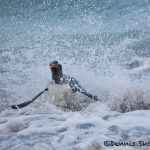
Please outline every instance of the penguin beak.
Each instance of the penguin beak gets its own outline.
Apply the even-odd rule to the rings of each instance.
[[[52,68],[57,68],[57,64],[50,64],[48,65]]]

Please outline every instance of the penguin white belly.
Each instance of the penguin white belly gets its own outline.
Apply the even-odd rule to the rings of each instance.
[[[72,95],[71,90],[69,86],[70,85],[64,84],[53,84],[55,85],[51,85],[48,87],[48,91],[52,99],[52,102],[56,104],[57,105],[63,105],[67,103],[70,103],[72,99]]]

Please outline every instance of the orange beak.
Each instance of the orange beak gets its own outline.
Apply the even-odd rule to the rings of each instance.
[[[57,64],[50,64],[48,65],[52,68],[57,68]]]

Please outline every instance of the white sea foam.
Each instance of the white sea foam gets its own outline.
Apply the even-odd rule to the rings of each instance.
[[[103,76],[98,76],[99,72],[94,72],[83,66],[74,66],[75,70],[70,73],[70,75],[76,77],[80,82],[82,86],[92,93],[97,94],[102,101],[92,102],[85,108],[79,112],[65,111],[53,104],[51,100],[51,96],[46,92],[38,99],[27,107],[19,110],[11,110],[9,109],[1,112],[0,125],[0,132],[3,139],[0,145],[1,149],[8,148],[12,150],[19,149],[59,149],[90,149],[92,148],[105,150],[106,149],[112,149],[116,150],[120,148],[125,150],[139,148],[141,147],[133,147],[125,146],[117,147],[115,146],[110,148],[103,145],[105,140],[120,142],[119,141],[128,141],[138,142],[140,140],[148,141],[150,130],[149,120],[150,114],[149,110],[138,110],[143,108],[136,107],[136,103],[143,101],[145,103],[149,103],[149,91],[148,87],[149,83],[144,80],[130,79],[127,73],[130,73],[130,70],[124,71],[117,67],[114,66],[111,75]],[[72,67],[65,63],[64,71],[68,70]],[[79,70],[80,70],[80,76],[74,72]],[[41,83],[46,83],[47,79],[45,78]],[[78,98],[80,104],[80,95]],[[128,113],[119,113],[123,111]],[[41,75],[46,76],[43,72]],[[91,85],[92,90],[88,85]],[[87,80],[85,81],[85,74]],[[122,106],[123,103],[127,105]],[[126,112],[128,111],[134,111],[132,112]],[[38,82],[39,85],[40,80]]]
[[[24,115],[18,116],[2,117],[0,121],[1,121],[0,126],[0,132],[4,139],[8,136],[11,137],[7,141],[3,140],[1,144],[2,149],[7,146],[11,145],[11,149],[15,149],[17,146],[20,150],[23,147],[28,147],[29,149],[37,147],[37,142],[40,141],[39,146],[44,149],[46,148],[61,149],[74,149],[72,148],[87,149],[92,145],[102,147],[102,149],[105,149],[104,142],[106,140],[111,140],[119,142],[120,141],[128,141],[132,140],[133,142],[137,142],[141,139],[144,138],[148,139],[148,135],[150,131],[149,119],[150,115],[150,111],[138,111],[122,114],[115,112],[107,111],[107,113],[103,113],[103,109],[102,105],[97,105],[98,108],[97,111],[79,112],[70,112],[66,113],[64,112],[58,113],[42,114]],[[14,138],[16,139],[16,143],[12,143]],[[32,143],[32,145],[29,144]],[[128,147],[125,148],[128,149]]]
[[[138,57],[136,57],[132,59],[131,62],[128,63],[134,67],[131,69],[131,74],[136,76],[140,76],[139,77],[143,75],[146,75],[150,73],[150,58],[148,57],[144,58],[140,57],[142,58]]]
[[[0,2],[0,77],[0,149],[19,150],[86,150],[130,150],[149,149],[149,146],[118,146],[108,147],[103,145],[105,140],[120,142],[124,141],[139,142],[137,140],[150,141],[150,124],[149,120],[150,116],[150,80],[149,35],[150,21],[149,12],[150,8],[148,0],[139,1],[133,0],[129,0],[120,2],[115,0],[109,1],[97,1],[93,0],[77,1],[36,1],[27,0],[26,2],[22,1],[10,1],[5,0]],[[51,60],[58,60],[63,66],[63,73],[76,78],[84,89],[88,92],[99,97],[100,101],[92,101],[82,94],[78,93],[66,99],[75,107],[66,108],[59,104],[63,104],[67,101],[63,95],[55,86],[52,93],[45,92],[37,99],[28,106],[18,110],[11,110],[10,105],[18,104],[30,100],[48,86],[51,79],[51,73],[48,65]],[[61,93],[57,96],[58,91]]]

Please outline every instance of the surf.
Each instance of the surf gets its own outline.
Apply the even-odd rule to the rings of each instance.
[[[149,140],[149,116],[150,84],[149,67],[150,49],[149,45],[150,33],[149,29],[150,27],[150,3],[146,0],[140,1],[134,0],[130,0],[119,2],[116,0],[105,0],[97,1],[93,0],[77,1],[69,0],[59,1],[51,1],[47,0],[43,1],[25,1],[19,0],[10,1],[0,1],[0,99],[0,136],[2,137],[0,149],[37,149],[41,148],[46,149],[91,149],[95,147],[98,149],[105,149],[103,142],[108,139],[121,141],[144,140]],[[67,86],[62,87],[56,86],[49,87],[50,92],[44,91],[51,79],[51,74],[48,64],[54,59],[59,61],[64,67],[64,73],[77,79],[84,89],[93,94],[98,96],[101,101],[92,101],[78,92],[70,96],[70,91]],[[21,109],[11,109],[11,105],[20,104],[32,99],[42,92],[43,92],[34,102]],[[72,103],[69,108],[64,105],[68,103]]]

